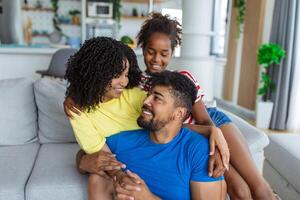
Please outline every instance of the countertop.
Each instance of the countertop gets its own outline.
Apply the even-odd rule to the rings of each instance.
[[[1,44],[3,45],[0,45],[0,54],[52,54],[56,51],[61,48],[68,48],[68,46],[57,46],[41,45],[37,45],[37,44],[29,46],[27,45],[6,44]]]
[[[50,45],[52,46],[47,45],[37,44],[29,46],[27,45],[6,44],[5,44],[0,44],[0,54],[52,54],[59,49],[64,48],[70,48],[69,46],[65,45]],[[133,49],[137,56],[142,56],[142,50],[141,48],[140,48]]]

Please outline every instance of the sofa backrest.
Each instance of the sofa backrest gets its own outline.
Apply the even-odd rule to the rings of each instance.
[[[55,79],[45,78],[41,78],[34,83],[34,92],[37,106],[38,110],[38,125],[39,129],[38,131],[39,143],[57,143],[72,142],[76,142],[71,126],[68,119],[64,113],[63,108],[63,103],[65,95],[66,87],[66,82]]]
[[[31,79],[23,78],[19,78],[13,79],[0,80],[0,145],[15,145],[31,143],[37,141],[37,111],[33,91],[33,82]]]

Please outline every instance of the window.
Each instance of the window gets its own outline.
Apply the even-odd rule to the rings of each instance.
[[[225,47],[226,41],[227,28],[228,14],[228,5],[229,1],[227,0],[214,0],[213,14],[213,18],[212,29],[214,33],[214,36],[212,36],[211,47],[211,54],[213,55],[222,56],[226,53],[225,51],[226,45]]]

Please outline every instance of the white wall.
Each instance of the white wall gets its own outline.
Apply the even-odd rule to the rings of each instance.
[[[172,58],[168,68],[170,70],[187,70],[192,73],[199,83],[202,88],[205,92],[204,100],[211,100],[214,98],[216,91],[219,96],[222,90],[223,83],[224,63],[223,61],[217,61],[215,57],[203,57],[194,59],[190,58],[184,58]],[[142,56],[138,56],[138,62],[142,70],[145,70],[145,65]]]
[[[57,49],[46,49],[42,50],[38,49],[24,49],[18,52],[16,49],[10,49],[10,51],[3,52],[6,49],[0,49],[0,80],[9,78],[26,77],[36,79],[40,77],[40,75],[36,74],[36,70],[44,70],[48,69],[52,55]],[[180,70],[182,69],[190,71],[195,77],[205,92],[204,100],[211,100],[215,97],[221,97],[222,95],[223,80],[225,60],[223,59],[217,59],[213,57],[203,57],[195,59],[177,58],[173,58],[169,65],[169,70]],[[142,70],[145,70],[145,66],[143,56],[137,56],[138,62]]]
[[[32,79],[36,79],[41,76],[35,73],[38,70],[47,70],[51,60],[52,54],[58,49],[26,49],[28,48],[20,49],[15,48],[7,49],[0,48],[0,80],[3,79],[23,77],[34,78]]]
[[[214,69],[213,86],[214,91],[213,92],[213,96],[220,99],[223,99],[223,89],[224,79],[225,67],[227,60],[226,58],[216,58],[215,66]]]
[[[118,39],[125,35],[129,35],[130,37],[135,38],[145,18],[135,19],[137,18],[121,18],[121,24],[120,22],[121,27],[118,34]],[[140,17],[143,13],[144,16],[148,15],[148,4],[146,3],[133,3],[123,2],[122,5],[121,11],[123,16],[131,16],[132,14],[132,8],[136,8]],[[181,0],[173,0],[171,1],[163,1],[160,3],[155,3],[153,9],[154,11],[161,12],[163,8],[182,9],[182,4]]]

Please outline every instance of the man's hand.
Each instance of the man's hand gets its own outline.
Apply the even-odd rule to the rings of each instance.
[[[145,183],[138,175],[133,173],[128,170],[120,176],[114,181],[114,185],[116,193],[116,199],[121,200],[145,200],[143,199],[152,200],[156,200],[160,199],[153,194],[151,192]]]
[[[228,170],[229,168],[229,164],[230,154],[228,146],[223,134],[219,128],[212,126],[211,129],[210,138],[209,136],[210,150],[210,154],[211,156],[215,154],[216,150],[216,148],[220,151],[221,159],[224,167]],[[218,166],[218,163],[217,164]]]
[[[217,178],[221,176],[225,173],[226,169],[224,165],[223,164],[219,150],[217,149],[213,155],[211,155],[209,160],[208,167],[209,176],[211,176],[215,178]]]
[[[116,160],[115,155],[111,153],[104,151],[100,151],[92,154],[87,154],[82,156],[79,162],[79,166],[78,166],[80,170],[85,172],[97,174],[105,178],[108,178],[107,173],[104,171],[119,170],[126,167],[125,165]]]
[[[66,97],[66,98],[63,103],[64,111],[67,117],[71,118],[73,117],[71,112],[76,113],[74,114],[80,115],[80,114],[82,110],[79,106],[75,104],[75,103],[71,97]]]

